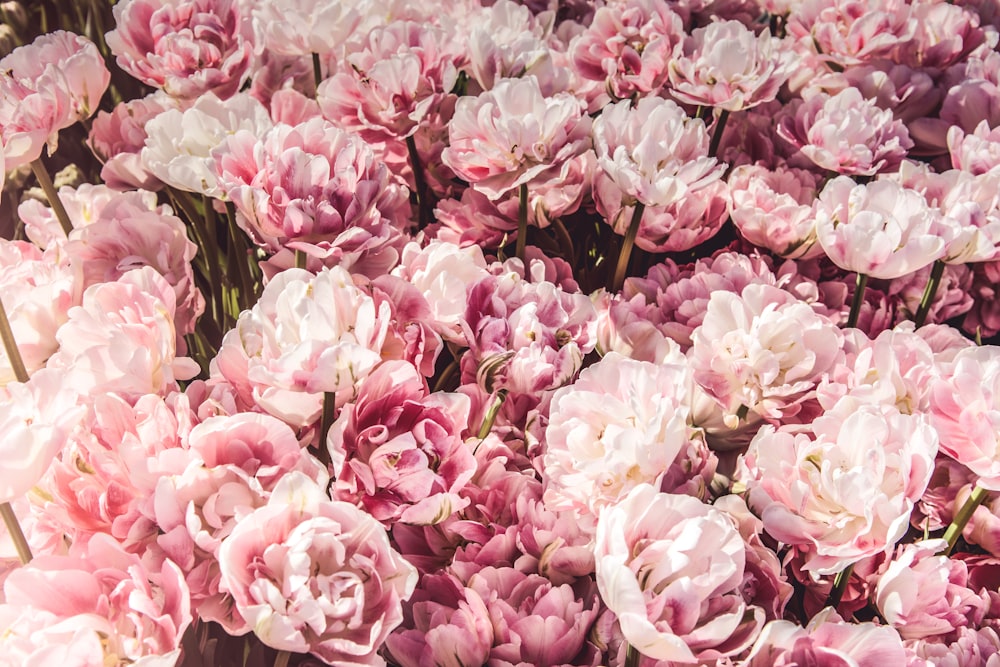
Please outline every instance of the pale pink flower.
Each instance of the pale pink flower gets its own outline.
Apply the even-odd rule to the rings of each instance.
[[[694,380],[717,401],[727,415],[753,412],[768,420],[780,421],[799,413],[804,402],[814,397],[817,384],[844,361],[841,330],[835,323],[789,293],[770,285],[750,284],[739,294],[723,291],[714,292],[709,299],[704,321],[692,334],[693,345],[688,356]]]
[[[287,474],[272,494],[268,504],[241,520],[220,547],[221,589],[231,594],[237,609],[262,643],[280,650],[313,654],[328,664],[353,665],[386,665],[377,652],[388,635],[403,619],[401,604],[414,591],[418,572],[391,547],[385,531],[374,518],[350,504],[329,500],[322,488],[299,472]]]
[[[591,23],[569,44],[572,65],[576,72],[586,79],[603,82],[608,94],[618,100],[630,98],[634,93],[644,94],[656,91],[667,81],[668,67],[676,47],[684,36],[683,19],[665,0],[630,0],[608,4],[598,8]]]
[[[273,126],[267,108],[247,93],[239,93],[223,101],[213,93],[202,94],[187,110],[168,109],[149,120],[145,126],[147,137],[141,156],[142,166],[165,184],[182,190],[219,198],[224,194],[218,183],[212,151],[225,142],[226,138],[242,130],[250,131],[256,136],[261,136]]]
[[[787,19],[786,28],[789,35],[811,46],[826,59],[841,66],[855,65],[888,54],[914,36],[918,23],[909,4],[900,0],[805,0],[795,6]]]
[[[124,0],[115,5],[113,11],[117,27],[106,35],[106,41],[121,68],[147,85],[162,89],[174,98],[193,100],[209,91],[224,99],[233,96],[248,78],[253,61],[254,45],[246,3],[236,0]]]
[[[679,356],[670,363],[657,364],[632,360],[612,352],[583,371],[574,383],[559,390],[553,395],[545,437],[546,449],[542,459],[546,506],[554,510],[572,510],[585,521],[592,522],[602,508],[619,501],[639,484],[658,484],[692,437],[688,425],[689,409],[687,403],[688,372]]]
[[[975,50],[987,41],[987,33],[980,27],[981,19],[975,10],[961,4],[940,3],[927,0],[911,3],[913,16],[917,23],[913,39],[908,43],[899,45],[894,52],[894,57],[913,67],[943,69],[963,61]]]
[[[0,607],[0,625],[4,630],[0,640],[0,664],[4,667],[20,667],[27,664],[36,667],[103,667],[105,663],[105,652],[101,634],[105,630],[106,621],[96,616],[72,616],[65,619],[51,612],[24,605],[2,603]]]
[[[850,87],[832,96],[819,92],[811,95],[793,109],[789,108],[777,127],[777,134],[794,147],[810,162],[821,168],[839,174],[871,176],[878,172],[894,171],[913,144],[905,125],[901,121],[894,119],[892,111],[880,109],[873,100],[865,99],[856,88]]]
[[[63,374],[54,370],[43,369],[35,373],[27,383],[9,382],[0,392],[0,426],[5,434],[0,451],[0,471],[0,502],[8,503],[26,494],[43,476],[54,458],[66,443],[72,431],[83,416],[85,408],[79,404],[80,398],[76,390],[63,382]]]
[[[816,86],[831,95],[849,87],[857,88],[865,99],[872,99],[880,109],[891,110],[895,118],[905,123],[908,128],[919,119],[933,115],[945,92],[928,72],[883,60],[878,60],[868,64],[852,67],[841,73],[831,74],[816,82]]]
[[[20,47],[0,60],[0,146],[5,162],[5,172],[39,158],[43,147],[48,145],[49,153],[54,153],[58,143],[58,132],[94,114],[110,80],[110,75],[96,46],[84,37],[63,31],[38,36],[31,44]]]
[[[259,0],[252,5],[252,20],[256,36],[256,43],[266,51],[283,56],[300,56],[314,54],[326,55],[339,49],[352,37],[372,3],[346,2],[342,0]]]
[[[682,102],[697,106],[707,106],[734,112],[774,100],[780,87],[791,73],[790,52],[781,48],[780,40],[774,39],[767,28],[757,35],[737,20],[711,22],[708,26],[696,29],[682,42],[675,57],[669,62],[670,94]]]
[[[438,202],[434,213],[437,223],[430,226],[427,231],[434,238],[440,241],[452,243],[462,248],[474,245],[487,249],[497,249],[515,236],[518,227],[516,198],[492,201],[484,194],[473,188],[466,188],[462,193],[460,199],[444,199]],[[529,188],[529,197],[533,194]]]
[[[395,22],[369,32],[362,45],[351,48],[338,67],[338,72],[321,83],[317,91],[317,100],[326,118],[373,141],[404,138],[414,134],[430,112],[442,102],[455,86],[462,57],[457,41],[443,29],[416,22]]]
[[[843,621],[832,608],[827,608],[813,617],[805,628],[784,620],[775,620],[765,626],[747,658],[742,664],[746,667],[792,667],[804,664],[831,665],[848,665],[860,667],[877,667],[906,664],[907,655],[900,637],[892,628],[869,622],[860,623]]]
[[[918,639],[949,634],[961,627],[974,626],[982,617],[988,606],[988,601],[968,588],[968,573],[964,562],[939,554],[947,544],[943,539],[921,541],[901,546],[891,561],[878,575],[873,600],[882,617],[899,632],[904,639]]]
[[[772,170],[760,165],[741,165],[732,170],[728,178],[731,200],[731,217],[741,234],[747,241],[767,249],[782,257],[796,259],[810,259],[822,255],[822,249],[817,243],[814,214],[814,204],[817,193],[818,177],[810,171],[780,166]]]
[[[679,344],[664,334],[646,317],[650,308],[642,294],[635,294],[627,299],[621,292],[613,295],[602,289],[592,295],[598,315],[598,349],[602,356],[614,352],[635,360],[657,363],[670,357],[679,351]]]
[[[812,422],[811,433],[766,425],[760,429],[742,460],[740,476],[749,489],[749,505],[764,521],[765,530],[774,538],[805,554],[804,570],[832,576],[862,558],[889,552],[906,531],[911,511],[929,482],[938,445],[937,435],[922,416],[901,414],[895,409],[845,399]]]
[[[140,155],[147,137],[146,123],[160,113],[176,106],[176,102],[166,94],[158,91],[144,98],[118,103],[111,113],[99,111],[94,119],[88,141],[89,146],[104,163],[101,172],[101,178],[107,186],[122,190],[137,188],[152,190],[162,186],[159,180],[144,168]]]
[[[608,608],[616,614],[624,637],[639,653],[654,659],[692,664],[740,653],[753,642],[764,623],[764,610],[746,604],[739,593],[745,569],[745,542],[726,514],[692,497],[659,493],[649,484],[636,486],[622,501],[604,509],[599,518],[595,540],[596,576],[601,595]]]
[[[71,268],[64,262],[58,261],[58,254],[55,250],[44,253],[28,242],[0,240],[0,296],[11,327],[12,333],[27,372],[31,374],[43,367],[48,358],[58,350],[56,335],[59,327],[67,321],[69,308],[79,303],[80,286]],[[6,350],[0,348],[0,387],[13,381],[15,376]]]
[[[918,660],[927,660],[926,664],[935,667],[964,667],[968,665],[982,665],[986,667],[997,667],[1000,663],[1000,637],[994,627],[985,626],[976,629],[968,628],[958,628],[953,639],[942,641],[936,638],[906,642],[906,649]],[[884,660],[878,664],[885,664]]]
[[[975,175],[983,174],[996,169],[1000,164],[1000,128],[991,128],[989,122],[984,120],[978,124],[973,132],[965,133],[960,126],[952,126],[949,130],[947,136],[948,147],[951,158],[951,163],[954,168],[963,170]]]
[[[698,190],[721,178],[724,166],[708,155],[709,137],[702,120],[689,118],[675,102],[658,97],[644,97],[634,108],[628,99],[605,108],[593,125],[594,146],[598,159],[598,165],[624,193],[623,202],[631,205],[638,202],[648,206],[667,206],[683,199],[688,192]]]
[[[313,118],[298,126],[277,125],[261,136],[245,130],[235,132],[213,153],[219,188],[235,204],[240,224],[256,242],[273,252],[290,243],[310,254],[321,256],[343,246],[349,251],[361,236],[394,245],[408,215],[406,190],[390,180],[390,173],[384,164],[378,162],[370,146],[357,135],[343,130],[320,118]],[[376,252],[377,248],[365,247],[366,252]]]
[[[212,363],[212,376],[221,376],[232,384],[245,409],[258,408],[282,419],[296,428],[313,424],[320,416],[324,392],[334,393],[337,409],[353,400],[360,384],[384,357],[394,357],[388,348],[393,312],[392,304],[386,298],[374,299],[359,288],[346,270],[336,267],[314,275],[300,269],[289,269],[279,274],[267,284],[259,301],[251,310],[242,313],[234,329],[225,335],[219,353]]]
[[[450,145],[442,153],[441,159],[460,177],[493,200],[529,182],[589,148],[590,121],[578,99],[570,93],[559,93],[545,97],[535,76],[525,78],[500,80],[491,90],[476,97],[464,97],[459,100],[449,128]]]
[[[146,569],[137,555],[128,553],[111,536],[99,535],[90,540],[83,551],[75,556],[42,556],[33,560],[30,565],[13,572],[3,584],[8,603],[28,606],[53,615],[63,623],[77,622],[80,626],[92,628],[100,634],[105,664],[143,664],[142,657],[163,656],[162,665],[174,665],[178,659],[182,636],[192,621],[191,605],[186,584],[178,566],[167,560],[156,570]]]
[[[60,370],[80,393],[117,392],[133,400],[145,394],[158,394],[162,396],[178,388],[177,382],[190,379],[201,370],[192,359],[178,355],[178,337],[174,320],[176,296],[168,282],[149,266],[125,272],[116,282],[96,284],[84,291],[81,305],[69,310],[69,320],[56,333],[61,349],[48,361],[48,367]]]
[[[932,384],[930,392],[930,420],[940,435],[942,452],[970,468],[978,476],[978,485],[991,490],[1000,490],[1000,441],[998,427],[1000,419],[1000,356],[995,346],[969,348],[957,354],[951,368]]]
[[[891,279],[908,274],[932,263],[946,252],[946,232],[940,220],[940,213],[929,207],[920,193],[904,188],[890,180],[880,180],[863,185],[843,176],[830,181],[823,190],[816,205],[816,225],[818,240],[831,261],[844,270],[853,271],[876,278]]]

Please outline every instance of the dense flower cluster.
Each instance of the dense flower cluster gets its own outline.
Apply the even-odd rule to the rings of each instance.
[[[1000,19],[996,2],[920,0],[459,0],[432,6],[388,0],[119,0],[54,19],[44,3],[0,1],[0,163],[4,176],[0,215],[18,219],[0,243],[0,639],[0,664],[161,667],[380,666],[544,667],[996,666],[1000,664]]]

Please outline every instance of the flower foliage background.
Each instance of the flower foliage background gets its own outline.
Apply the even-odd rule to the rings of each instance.
[[[528,666],[1000,665],[1000,96],[1000,6],[993,0],[463,0],[439,5],[388,0],[5,0],[0,3],[0,517],[0,665],[285,666],[289,665]]]

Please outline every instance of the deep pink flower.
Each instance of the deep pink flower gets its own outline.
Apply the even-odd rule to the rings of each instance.
[[[245,4],[239,0],[124,0],[115,5],[113,10],[117,28],[106,35],[106,41],[121,68],[147,85],[162,89],[173,97],[191,101],[209,90],[224,100],[236,93],[249,76],[254,54],[254,44]]]
[[[280,650],[312,653],[328,664],[349,665],[385,665],[377,652],[388,635],[403,619],[401,603],[411,595],[417,582],[417,570],[392,549],[385,531],[374,518],[350,504],[329,499],[322,488],[299,472],[286,474],[272,494],[268,504],[241,520],[220,547],[221,589],[231,595],[240,614],[262,642]]]

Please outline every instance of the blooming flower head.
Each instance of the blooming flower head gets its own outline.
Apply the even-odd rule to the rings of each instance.
[[[919,193],[905,188],[890,180],[879,180],[862,186],[844,175],[830,181],[823,190],[816,205],[816,226],[819,243],[831,261],[841,268],[878,278],[897,278],[929,265],[945,253],[948,230],[939,221],[940,214],[929,207]]]
[[[675,98],[688,104],[714,107],[729,111],[739,111],[774,99],[780,87],[790,74],[790,59],[780,49],[778,40],[772,38],[768,29],[756,35],[739,21],[714,21],[707,26],[696,29],[684,40],[677,56],[669,64],[670,92]]]
[[[605,509],[600,515],[594,544],[598,586],[606,606],[617,615],[624,638],[644,656],[685,664],[737,653],[750,646],[764,622],[764,610],[746,605],[738,591],[746,565],[745,544],[733,521],[723,512],[689,496],[658,493],[654,487],[646,484],[635,487],[622,501]]]
[[[5,160],[5,172],[39,158],[43,148],[47,143],[50,154],[57,147],[59,131],[94,113],[110,81],[110,75],[96,46],[84,37],[63,31],[57,31],[36,38],[31,44],[20,47],[0,60],[0,149]]]
[[[372,516],[348,503],[329,500],[322,489],[300,472],[288,473],[275,490],[267,504],[240,521],[220,547],[221,588],[232,596],[237,609],[260,640],[275,649],[314,654],[328,664],[382,666],[386,662],[376,654],[386,637],[403,619],[401,604],[414,591],[418,571],[391,548],[386,532]]]
[[[259,0],[253,6],[252,15],[257,43],[273,54],[285,56],[307,56],[313,54],[326,55],[338,49],[350,38],[361,22],[365,11],[370,8],[363,2],[347,2],[343,0]]]
[[[593,125],[594,147],[598,157],[598,165],[622,191],[628,204],[641,203],[647,206],[667,206],[682,199],[688,192],[704,187],[721,177],[724,167],[708,155],[709,137],[702,120],[689,118],[677,104],[669,100],[654,96],[640,99],[635,108],[628,99],[606,107]]]
[[[800,151],[803,156],[818,167],[840,174],[870,176],[883,171],[893,171],[913,145],[906,128],[901,121],[894,119],[892,111],[879,109],[873,101],[863,98],[859,89],[848,87],[833,96],[822,93],[815,93],[782,119],[777,129],[778,135]]]
[[[741,165],[733,169],[728,179],[732,201],[731,218],[743,237],[754,244],[768,249],[783,258],[806,259],[822,255],[822,249],[817,243],[813,208],[817,191],[817,177],[810,171],[781,167],[772,170],[756,165]]]
[[[558,93],[548,97],[543,94],[535,77],[529,76],[524,78],[500,80],[493,89],[475,97],[463,97],[457,103],[454,117],[449,126],[450,146],[443,151],[442,160],[462,178],[493,200],[550,170],[561,166],[564,161],[581,153],[589,147],[590,122],[579,100],[569,93]]]
[[[787,30],[790,35],[812,45],[824,57],[841,66],[855,65],[887,54],[913,37],[918,24],[910,4],[901,0],[806,0],[797,5],[788,17]]]
[[[155,189],[162,187],[160,181],[143,167],[140,155],[147,137],[146,123],[158,114],[175,106],[175,101],[160,90],[144,98],[120,102],[111,113],[100,111],[94,119],[88,142],[91,148],[104,162],[101,172],[101,178],[110,187],[123,190],[134,188]]]
[[[192,101],[208,91],[223,99],[229,98],[238,91],[249,75],[254,53],[253,39],[244,3],[239,0],[125,0],[116,4],[113,9],[117,28],[106,35],[106,41],[121,68],[144,83],[164,90],[168,95]]]

